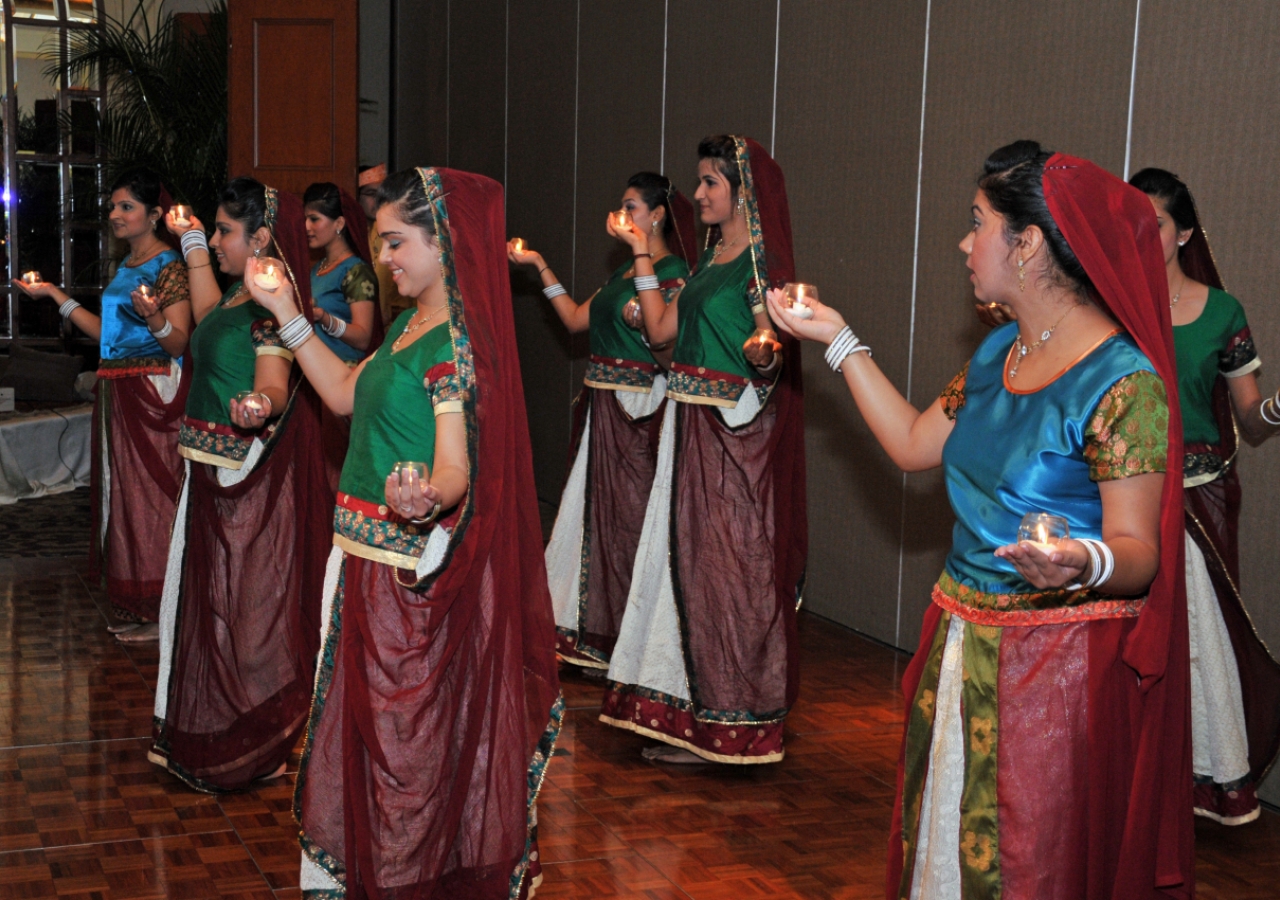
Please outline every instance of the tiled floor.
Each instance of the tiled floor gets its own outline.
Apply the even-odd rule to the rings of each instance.
[[[539,805],[545,882],[539,898],[625,898],[707,900],[738,898],[879,898],[899,730],[897,681],[906,658],[812,616],[802,616],[802,697],[789,722],[787,757],[780,765],[740,769],[713,766],[665,767],[639,759],[644,740],[598,723],[599,682],[566,675],[565,692],[571,710]],[[0,559],[0,898],[297,898],[297,850],[290,806],[293,775],[252,793],[218,798],[193,792],[145,760],[156,666],[156,645],[124,646],[105,634],[105,598],[87,580],[84,559]],[[1280,877],[1280,816],[1268,813],[1256,824],[1231,830],[1199,822],[1201,898],[1274,898]]]

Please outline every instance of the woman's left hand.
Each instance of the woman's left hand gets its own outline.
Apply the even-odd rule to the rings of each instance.
[[[782,289],[772,288],[766,292],[766,301],[770,317],[782,330],[798,338],[829,344],[846,325],[842,316],[834,309],[812,298],[806,298],[805,304],[813,311],[812,317],[807,319],[800,318],[791,312]]]
[[[260,430],[266,423],[271,414],[270,400],[264,394],[260,394],[261,399],[266,401],[265,407],[260,406],[255,409],[247,403],[242,403],[233,398],[229,400],[230,417],[235,425],[243,430],[250,431]]]
[[[159,299],[153,295],[149,297],[143,295],[136,289],[130,293],[131,302],[135,311],[142,319],[146,320],[160,312]]]
[[[613,214],[607,216],[606,229],[608,234],[631,248],[633,255],[649,253],[648,235],[642,230],[638,230],[632,225],[621,228],[616,225]]]
[[[421,481],[415,469],[409,469],[405,478],[401,478],[401,473],[394,471],[387,476],[385,486],[385,498],[388,506],[404,519],[426,519],[442,498],[440,491],[431,485],[429,481]]]
[[[782,345],[776,340],[776,333],[768,329],[756,329],[743,345],[743,353],[749,363],[757,369],[765,369],[773,364],[776,353],[780,350]]]
[[[1079,581],[1088,564],[1089,555],[1083,544],[1070,538],[1059,541],[1050,553],[1046,553],[1033,543],[1025,541],[1000,547],[995,550],[994,555],[1009,561],[1023,578],[1035,587],[1041,589],[1060,588]]]
[[[292,282],[286,277],[281,279],[278,287],[273,291],[267,290],[256,283],[255,277],[258,266],[258,258],[250,257],[246,263],[243,279],[243,283],[255,301],[270,311],[281,326],[295,318],[299,313],[294,297]]]

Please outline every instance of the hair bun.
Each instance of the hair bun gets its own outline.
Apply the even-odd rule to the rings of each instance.
[[[984,163],[984,174],[993,174],[1006,171],[1018,165],[1035,160],[1042,152],[1041,145],[1035,140],[1019,140],[1002,147],[991,153]]]

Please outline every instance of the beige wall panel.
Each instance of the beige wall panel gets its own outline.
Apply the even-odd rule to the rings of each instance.
[[[1267,0],[1209,5],[1182,0],[1143,5],[1133,132],[1132,171],[1152,164],[1178,173],[1192,190],[1227,288],[1243,302],[1264,367],[1259,374],[1263,394],[1275,391],[1280,364],[1280,309],[1273,301],[1280,278],[1280,216],[1280,184],[1272,174],[1280,109],[1280,58],[1275,51],[1276,34],[1280,34],[1280,6]],[[1242,446],[1239,469],[1245,494],[1240,522],[1241,588],[1255,625],[1273,651],[1280,650],[1280,605],[1275,602],[1280,575],[1276,544],[1280,531],[1280,449],[1274,441],[1258,449]],[[1264,786],[1263,797],[1280,804],[1280,777],[1273,775]]]
[[[891,0],[853,4],[790,0],[783,5],[780,32],[776,156],[787,175],[798,277],[820,286],[823,299],[841,310],[891,379],[905,389],[910,335],[910,304],[926,4]],[[873,439],[840,378],[829,371],[817,345],[806,345],[805,361],[809,530],[808,609],[891,643],[896,636],[903,477]]]
[[[984,333],[976,324],[963,256],[955,246],[965,234],[975,177],[989,151],[1013,140],[1031,136],[1047,147],[1083,155],[1118,173],[1123,165],[1135,3],[1131,0],[1108,0],[1071,4],[990,3],[983,0],[960,0],[932,7],[917,306],[912,399],[920,407],[932,402],[973,351]],[[908,479],[901,646],[915,647],[920,619],[949,545],[952,517],[937,472]]]
[[[777,3],[772,0],[734,0],[733,4],[709,3],[704,0],[669,0],[668,53],[664,172],[689,196],[696,187],[697,142],[710,134],[731,133],[752,137],[768,149],[771,141]]]
[[[392,76],[395,93],[389,164],[396,170],[419,165],[443,165],[447,151],[448,99],[447,0],[418,0],[411,4],[402,1],[396,4],[395,36],[397,60]]]
[[[480,173],[500,181],[504,178],[506,91],[505,53],[507,0],[455,0],[451,4],[449,23],[449,109],[447,165],[453,168]]]
[[[577,3],[572,0],[511,0],[510,100],[508,129],[507,212],[509,236],[523,236],[568,283],[572,267],[574,218],[574,120],[575,48]],[[571,428],[570,405],[582,381],[573,377],[570,359],[574,345],[551,306],[540,293],[540,281],[528,269],[512,269],[514,312],[539,496],[556,503],[565,478]]]

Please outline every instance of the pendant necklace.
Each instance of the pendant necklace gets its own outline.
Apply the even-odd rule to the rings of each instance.
[[[401,341],[418,330],[427,322],[434,317],[440,312],[447,308],[447,302],[426,316],[421,318],[415,323],[405,328],[392,344],[392,352],[396,352],[399,348]]]
[[[732,241],[726,245],[722,237],[713,250],[713,262],[723,253],[732,247],[742,238],[742,234],[740,234]]]
[[[1182,292],[1185,287],[1185,283],[1186,279],[1184,274],[1178,291],[1173,296],[1170,302],[1170,309],[1172,310],[1178,303]]]
[[[1010,379],[1015,378],[1022,360],[1032,351],[1037,349],[1048,341],[1056,329],[1074,309],[1080,307],[1083,303],[1077,303],[1071,307],[1049,328],[1042,333],[1039,339],[1028,345],[1023,343],[1020,331],[1016,338],[1013,347],[1013,362],[1008,374]]]

